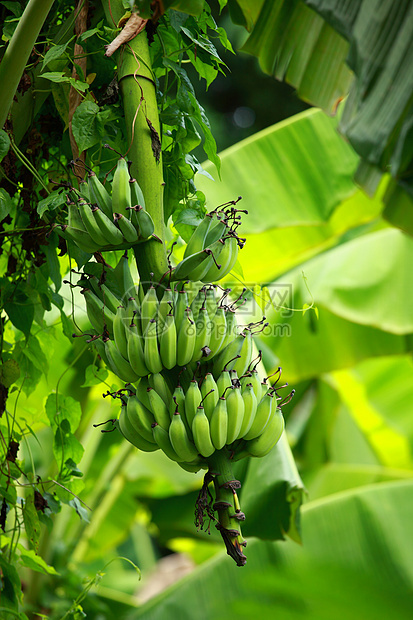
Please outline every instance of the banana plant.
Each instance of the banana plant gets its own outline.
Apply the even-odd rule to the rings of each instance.
[[[204,131],[204,148],[217,171],[220,167],[204,112],[197,103],[183,67],[164,52],[151,55],[145,31],[128,40],[115,55],[124,113],[125,141],[119,140],[121,121],[111,143],[133,162],[129,171],[126,156],[112,158],[117,168],[105,189],[91,165],[86,184],[64,187],[40,204],[37,213],[65,212],[62,189],[68,190],[68,224],[57,219],[82,272],[80,281],[92,329],[86,332],[116,384],[108,392],[122,408],[109,422],[129,441],[121,443],[119,433],[112,447],[115,455],[98,475],[98,445],[106,460],[111,451],[108,441],[79,433],[89,450],[85,468],[98,483],[84,495],[93,511],[92,522],[78,524],[69,516],[56,517],[56,530],[39,538],[40,481],[34,482],[35,458],[29,475],[27,494],[18,505],[10,492],[3,495],[2,514],[14,503],[21,508],[31,553],[5,536],[8,553],[0,564],[13,596],[6,597],[6,608],[19,615],[19,579],[10,561],[15,553],[24,567],[50,575],[29,579],[25,604],[34,610],[46,579],[53,579],[53,568],[32,557],[37,551],[64,572],[68,563],[92,566],[99,553],[94,542],[100,538],[120,545],[132,530],[136,495],[143,502],[145,517],[161,530],[160,541],[180,550],[191,535],[197,555],[205,529],[217,524],[208,553],[215,556],[220,534],[228,554],[242,567],[251,548],[252,575],[261,581],[263,568],[273,577],[273,559],[278,557],[279,543],[252,541],[245,553],[245,537],[301,542],[299,511],[305,492],[291,450],[292,445],[312,498],[351,488],[351,500],[334,496],[303,519],[307,531],[326,514],[334,524],[338,513],[346,516],[338,535],[313,527],[313,550],[323,535],[333,542],[334,555],[344,553],[342,533],[353,516],[352,505],[364,499],[364,485],[397,480],[383,490],[375,487],[365,497],[370,510],[361,511],[361,522],[372,512],[376,546],[383,545],[384,529],[377,519],[377,506],[394,499],[403,511],[411,474],[411,429],[405,415],[410,397],[408,385],[411,323],[408,263],[412,253],[411,240],[382,220],[385,179],[374,199],[364,196],[352,181],[355,170],[367,172],[364,185],[374,188],[377,177],[336,134],[336,123],[315,110],[275,127],[221,155],[221,180],[207,163],[204,167],[218,182],[200,181],[191,199],[198,209],[189,229],[179,228],[188,244],[172,266],[166,248],[171,231],[164,225],[175,205],[192,186],[195,163],[179,149],[200,142],[195,122]],[[28,346],[15,342],[18,362],[7,355],[0,374],[6,394],[24,368],[27,394],[33,385],[27,360],[47,370],[47,358],[31,328],[34,318],[43,330],[42,315],[26,293],[14,298],[16,286],[5,288],[5,311],[15,329],[25,334]],[[74,434],[80,422],[80,409],[59,395],[58,390],[47,398],[46,411],[53,433],[54,460],[46,476],[47,484],[75,476],[82,449]],[[214,558],[193,576],[194,594],[190,600],[184,584],[136,613],[137,618],[165,612],[165,605],[190,605],[204,613],[198,595],[206,575],[208,601],[221,571],[234,581],[227,558]],[[92,100],[86,100],[76,109],[73,133],[80,151],[87,151],[89,164],[101,163],[99,132],[107,117]],[[280,18],[291,10],[282,3],[230,3],[231,14],[254,26],[250,49],[266,34],[267,25],[284,23],[286,46],[290,30]],[[348,46],[308,11],[301,20],[302,3],[293,3],[297,24],[313,24],[330,49],[338,51],[337,82],[325,95],[325,106],[347,91],[351,77],[343,63]],[[59,264],[55,252],[58,241],[54,232],[44,250],[54,287],[53,295],[38,275],[29,293],[46,308],[52,299],[65,322]],[[117,34],[131,17],[124,2],[103,2],[107,31]],[[145,475],[166,462],[162,481],[170,485],[167,496],[145,497]],[[159,103],[154,70],[161,64],[178,89],[179,116],[168,98],[168,82]],[[316,567],[321,578],[336,574],[351,588],[360,569],[346,571],[326,556]],[[6,115],[26,59],[22,53],[11,66],[7,53],[1,65],[5,74],[13,67],[14,77],[1,108]],[[230,303],[217,296],[210,284],[222,278],[247,291]],[[26,16],[40,5],[31,0],[12,41],[15,49],[29,28],[31,46],[43,18],[31,29]],[[281,363],[287,380],[296,386],[296,404],[284,421],[280,408],[291,398],[280,393]],[[190,43],[189,62],[210,52],[202,33],[183,30]],[[301,551],[292,549],[286,563],[293,561],[304,586],[310,587],[306,562],[314,566],[314,550],[300,563]],[[381,384],[396,389],[402,376],[403,393],[396,416]],[[13,435],[4,423],[4,463],[16,461]],[[161,6],[199,16],[203,3],[188,1]],[[115,252],[133,248],[141,284],[136,286],[127,256]],[[143,561],[149,569],[155,560],[147,533],[140,531],[138,539],[149,551]],[[220,340],[207,331],[206,314],[226,328]],[[63,617],[82,611],[81,604],[95,581],[91,581]],[[65,500],[84,516],[72,479]],[[255,207],[241,225],[236,195]],[[235,338],[231,330],[244,302],[251,302]],[[150,15],[149,2],[141,2],[138,30]],[[116,593],[108,588],[100,598],[116,610]],[[400,615],[404,614],[410,583],[400,590]],[[117,523],[117,502],[130,501],[121,523]],[[187,534],[195,502],[198,531]],[[344,17],[333,23],[352,41]],[[182,14],[171,13],[173,29],[181,29]],[[136,605],[130,596],[117,599],[129,611]],[[365,587],[373,592],[380,580],[368,575]],[[30,162],[14,141],[14,151],[29,169]],[[69,76],[52,74],[48,77],[72,85]],[[72,538],[74,545],[58,546],[64,535]],[[383,590],[380,610],[387,609],[389,598]],[[19,428],[30,429],[19,410]],[[209,215],[205,214],[200,190],[206,196]],[[389,287],[402,303],[391,303]],[[214,602],[208,613],[220,616]],[[13,331],[7,326],[6,349]],[[210,483],[214,483],[215,504],[210,493]],[[130,473],[141,467],[137,481]],[[291,76],[300,64],[290,63]],[[159,286],[164,279],[175,288]],[[178,168],[179,183],[172,182]],[[77,286],[70,282],[73,298]],[[338,334],[334,348],[331,334]]]

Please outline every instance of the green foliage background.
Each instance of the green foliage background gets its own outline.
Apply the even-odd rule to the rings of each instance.
[[[188,238],[205,209],[242,195],[249,214],[242,227],[248,242],[228,283],[250,289],[249,314],[264,309],[273,329],[259,340],[268,374],[281,365],[285,379],[296,388],[296,396],[286,412],[287,427],[283,440],[266,458],[239,464],[246,535],[250,537],[247,567],[240,572],[223,553],[216,533],[195,532],[192,508],[203,474],[187,474],[160,453],[140,453],[114,433],[101,433],[93,425],[118,416],[118,407],[102,397],[102,392],[119,387],[117,378],[104,368],[84,340],[71,338],[78,325],[86,325],[82,297],[64,281],[89,259],[69,246],[70,259],[50,224],[64,220],[64,199],[56,186],[69,179],[68,92],[73,80],[73,5],[56,1],[27,64],[9,119],[0,134],[1,336],[1,402],[6,407],[1,418],[1,612],[5,617],[90,618],[163,618],[178,612],[183,618],[230,617],[281,613],[286,618],[407,618],[411,608],[413,571],[410,526],[413,433],[412,312],[413,303],[409,130],[412,84],[403,71],[411,53],[412,2],[384,3],[378,20],[383,27],[380,63],[375,52],[378,39],[362,37],[375,9],[375,2],[252,2],[232,0],[224,10],[216,32],[208,14],[197,15],[200,3],[180,2],[179,9],[195,14],[188,17],[172,9],[162,18],[152,51],[154,71],[159,81],[166,189],[167,243]],[[104,142],[125,153],[127,147],[122,102],[104,103],[104,94],[117,62],[103,58],[102,46],[114,37],[99,2],[94,3],[88,32],[80,38],[88,56],[87,76],[79,74],[75,85],[87,97],[73,116],[74,139],[103,178],[118,158],[101,147]],[[195,568],[187,577],[141,606],[159,560],[175,552],[187,554]],[[241,37],[233,21],[252,31],[242,49],[258,57],[262,70],[292,84],[306,104],[258,70],[251,57],[232,56],[225,36]],[[4,47],[13,34],[26,3],[1,2]],[[234,113],[240,106],[255,110],[257,120],[248,128],[236,128]],[[189,49],[183,65],[172,56],[183,39]],[[328,116],[341,98],[349,94],[337,117]],[[307,491],[300,524],[298,510],[303,495],[301,479]],[[222,62],[206,47],[215,42]],[[166,79],[170,80],[168,95],[161,95]],[[200,44],[194,56],[194,42],[181,26]],[[218,164],[214,137],[221,151]],[[154,580],[167,583],[159,572]],[[202,106],[211,120],[211,133]],[[206,154],[212,163],[200,164]]]

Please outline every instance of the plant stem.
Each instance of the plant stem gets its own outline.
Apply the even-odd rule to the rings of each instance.
[[[150,285],[152,271],[154,282],[159,282],[168,268],[164,239],[165,233],[163,202],[163,180],[162,157],[160,150],[156,158],[153,151],[154,138],[160,138],[160,127],[155,82],[151,67],[151,61],[146,31],[144,30],[122,48],[118,54],[118,78],[122,95],[129,146],[128,156],[132,160],[131,173],[137,179],[145,198],[145,206],[154,221],[155,233],[162,243],[153,238],[144,243],[135,246],[134,251],[141,280],[145,289]],[[120,0],[111,0],[109,13],[109,4],[107,0],[101,0],[109,25],[113,28],[113,20],[117,21],[125,11]],[[151,131],[148,121],[154,129]]]
[[[229,457],[228,449],[224,448],[216,451],[207,460],[209,467],[208,475],[212,477],[214,483],[215,495],[215,502],[214,506],[218,513],[218,523],[216,527],[220,532],[226,546],[227,552],[235,561],[239,567],[246,564],[246,558],[241,549],[246,546],[246,542],[242,536],[240,522],[245,519],[245,515],[241,512],[238,497],[236,491],[241,485],[239,481],[235,480],[232,470],[232,463]]]
[[[150,283],[151,278],[150,273],[154,272],[154,281],[158,283],[168,268],[164,241],[165,233],[163,203],[163,179],[162,160],[159,142],[159,156],[157,160],[152,149],[152,141],[155,135],[150,129],[147,120],[148,118],[160,141],[160,129],[159,118],[155,87],[152,74],[146,65],[150,65],[150,58],[146,32],[144,31],[129,43],[130,48],[135,53],[136,57],[125,48],[119,71],[119,77],[123,100],[128,137],[131,142],[130,157],[133,163],[131,168],[132,174],[136,176],[145,198],[146,208],[154,222],[156,235],[161,239],[162,243],[152,238],[148,242],[135,246],[134,250],[141,281]],[[143,77],[133,77],[135,71]],[[135,114],[139,105],[139,112]]]
[[[53,0],[29,0],[17,27],[6,50],[0,65],[0,83],[2,87],[0,90],[0,128],[2,128],[7,118],[18,85],[31,52],[33,48],[39,33],[53,3]]]

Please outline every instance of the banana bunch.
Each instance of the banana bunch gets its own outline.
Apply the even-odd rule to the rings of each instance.
[[[279,440],[284,429],[284,419],[276,400],[281,400],[274,387],[261,383],[255,370],[250,368],[240,379],[235,371],[224,371],[216,382],[210,372],[197,381],[194,377],[185,389],[179,382],[172,391],[170,382],[162,372],[143,377],[137,382],[124,403],[118,423],[119,429],[127,440],[144,452],[162,449],[168,457],[190,471],[208,468],[208,460],[215,452],[227,448],[235,461],[248,456],[261,457],[267,454]]]
[[[67,224],[61,227],[60,233],[64,238],[73,240],[81,250],[90,253],[106,250],[125,249],[146,240],[154,234],[154,226],[151,216],[145,209],[145,201],[141,189],[136,180],[129,177],[128,165],[124,158],[120,158],[114,174],[111,195],[106,189],[92,170],[89,171],[87,183],[81,183],[79,194],[72,188],[68,195],[68,219]]]
[[[233,206],[228,209],[229,204],[234,205],[239,201],[232,201],[205,215],[203,219],[193,233],[186,247],[183,259],[171,272],[171,280],[176,281],[188,280],[193,281],[201,281],[205,283],[215,282],[226,276],[233,268],[237,260],[239,248],[243,247],[245,240],[238,237],[236,230],[240,224],[241,217],[238,213],[247,213],[247,211],[237,209]]]
[[[245,301],[242,294],[236,301],[228,302],[229,290],[213,285],[231,271],[245,242],[237,233],[243,211],[235,208],[240,197],[206,214],[189,241],[182,260],[148,288],[141,282],[136,287],[130,270],[126,251],[114,269],[99,257],[84,266],[77,286],[81,286],[91,327],[90,339],[102,361],[127,385],[111,395],[122,402],[120,415],[115,424],[126,439],[138,449],[147,452],[160,450],[186,471],[208,470],[195,508],[195,523],[201,530],[206,521],[214,522],[224,541],[228,553],[241,567],[246,561],[240,523],[246,517],[241,511],[236,491],[241,485],[232,474],[231,463],[246,457],[262,457],[269,453],[281,437],[284,429],[284,419],[280,408],[292,398],[293,392],[283,399],[278,394],[277,380],[270,385],[267,377],[261,382],[257,369],[261,356],[255,362],[253,338],[266,319],[239,328],[235,312]],[[68,196],[68,224],[62,227],[62,235],[75,241],[79,248],[89,253],[127,248],[146,240],[154,234],[154,223],[146,211],[144,197],[136,179],[130,179],[127,161],[121,157],[118,161],[110,193],[90,169],[87,182],[80,183],[79,193],[72,189]],[[212,480],[215,488],[215,504],[208,487]],[[167,277],[168,286],[160,284]]]

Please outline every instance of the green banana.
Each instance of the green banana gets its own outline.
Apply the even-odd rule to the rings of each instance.
[[[143,438],[151,443],[154,442],[152,430],[152,425],[155,421],[154,417],[150,411],[140,402],[136,396],[129,396],[126,407],[126,414],[130,423]]]
[[[214,318],[217,312],[218,308],[215,292],[215,285],[210,285],[206,287],[206,306],[208,313],[208,315],[212,321],[213,317]]]
[[[146,430],[151,436],[150,441],[153,441],[152,436],[152,424],[156,421],[152,413],[139,399],[136,395],[133,395],[128,397],[127,406],[128,416],[132,422],[134,418],[139,420],[140,426]]]
[[[221,351],[230,343],[234,340],[238,333],[238,329],[236,317],[236,313],[229,308],[225,308],[226,320],[226,332],[225,336],[221,345]]]
[[[108,243],[105,237],[101,231],[92,211],[91,207],[83,200],[78,200],[78,206],[79,210],[84,226],[92,239],[94,243],[98,244],[99,246],[104,247],[108,245]]]
[[[192,428],[192,423],[198,408],[202,400],[202,394],[195,379],[193,379],[190,384],[185,394],[185,416],[187,421],[190,428]]]
[[[204,217],[200,224],[195,229],[185,249],[184,258],[185,258],[202,250],[205,246],[205,241],[209,228],[211,224],[212,218],[211,214],[207,213]]]
[[[221,278],[225,277],[229,273],[230,273],[234,266],[238,258],[239,249],[238,240],[236,237],[231,236],[229,240],[231,250],[230,255],[228,262],[225,266],[224,272],[222,273]]]
[[[116,169],[113,177],[112,186],[112,211],[119,213],[129,218],[129,210],[131,206],[131,191],[129,181],[129,174],[127,161],[122,156],[118,161]]]
[[[202,281],[210,283],[221,279],[225,276],[223,267],[224,265],[223,258],[222,258],[224,254],[224,260],[228,260],[225,255],[226,255],[226,242],[220,238],[216,243],[209,247],[213,253],[214,259],[211,263],[208,270],[203,274]]]
[[[169,408],[170,418],[172,418],[177,406],[184,420],[186,421],[185,406],[185,393],[181,386],[176,386],[171,400],[169,404]]]
[[[183,469],[188,472],[192,473],[196,473],[198,472],[202,469],[208,469],[208,465],[206,461],[200,458],[197,459],[190,463],[179,462],[178,465]]]
[[[130,364],[133,370],[139,377],[143,377],[149,375],[149,371],[145,364],[144,347],[144,341],[136,325],[133,322],[131,325],[126,327],[126,331],[128,339],[127,350],[127,355]]]
[[[204,250],[206,255],[205,260],[201,262],[198,266],[191,270],[187,276],[188,281],[204,281],[204,276],[214,264],[214,259],[211,250],[208,248]]]
[[[142,332],[144,335],[148,326],[149,322],[157,317],[158,305],[158,300],[155,288],[152,284],[147,291],[142,301],[141,306],[141,324]]]
[[[136,301],[135,297],[131,297],[127,300],[126,311],[126,320],[129,325],[135,322],[135,316],[136,318],[136,325],[140,334],[141,334],[140,310],[140,307]]]
[[[220,279],[220,276],[215,276],[215,273],[221,273],[221,259],[220,261],[221,254],[226,244],[221,240],[218,241],[203,250],[209,254],[209,260],[204,262],[204,263],[190,272],[189,277],[190,280],[199,280],[208,283]],[[208,274],[214,274],[211,276]]]
[[[213,364],[213,372],[215,376],[219,376],[223,372],[224,368],[229,370],[233,369],[236,361],[237,356],[239,355],[245,340],[245,335],[242,333],[235,337],[235,339],[231,342],[224,348],[221,351],[215,358]]]
[[[226,399],[228,420],[227,435],[227,439],[226,443],[229,445],[235,441],[238,437],[242,426],[244,415],[245,406],[244,405],[244,401],[241,394],[241,389],[238,387],[233,387]]]
[[[277,407],[261,435],[251,441],[247,442],[246,449],[251,456],[258,457],[262,457],[269,453],[279,440],[284,430],[284,419],[280,409]]]
[[[134,225],[136,220],[139,233],[139,236],[144,239],[147,239],[153,235],[154,231],[154,223],[151,216],[145,209],[143,206],[135,206],[131,209],[133,214],[131,220]]]
[[[170,288],[166,288],[159,303],[158,308],[158,325],[162,333],[165,322],[166,316],[172,312],[173,312],[174,298],[172,290]]]
[[[243,376],[250,364],[252,359],[253,353],[253,340],[252,333],[250,329],[245,329],[244,334],[245,334],[245,338],[243,343],[239,355],[241,356],[234,362],[233,368],[237,373],[239,377]]]
[[[89,203],[91,202],[90,197],[90,195],[87,181],[83,179],[82,178],[79,182],[79,192],[81,197]]]
[[[251,374],[248,380],[249,383],[251,383],[256,397],[257,399],[257,403],[259,403],[264,395],[263,388],[257,371],[255,369],[251,371]]]
[[[183,283],[179,283],[182,287],[184,286],[187,293],[188,298],[188,302],[187,305],[192,306],[192,303],[197,296],[199,292],[200,289],[204,286],[202,282],[189,280],[187,282]]]
[[[123,381],[127,383],[132,383],[138,379],[138,375],[133,371],[128,360],[123,357],[112,340],[108,339],[105,343],[105,351],[111,370]]]
[[[101,249],[101,246],[95,242],[86,230],[80,229],[74,227],[68,226],[62,226],[59,233],[63,238],[71,240],[83,251],[86,253],[93,254]]]
[[[220,397],[213,411],[210,422],[210,431],[212,443],[217,450],[221,450],[225,445],[227,440],[228,424],[228,419],[226,401],[225,397]]]
[[[113,327],[114,341],[117,348],[121,354],[125,359],[128,359],[128,342],[124,319],[125,317],[125,308],[122,306],[118,306],[113,323]]]
[[[206,304],[206,294],[205,287],[202,287],[199,292],[195,297],[190,305],[193,315],[194,320],[197,321],[201,307]]]
[[[125,252],[121,257],[119,261],[114,270],[113,274],[117,282],[119,288],[123,293],[122,302],[125,307],[127,304],[127,300],[131,298],[138,298],[136,289],[132,275],[130,270],[127,252]]]
[[[74,202],[70,201],[68,204],[68,225],[69,227],[86,231],[86,229],[84,225],[77,206]],[[93,243],[92,239],[91,240]]]
[[[160,355],[164,368],[171,369],[177,364],[177,338],[175,321],[173,315],[169,313],[166,317],[161,335],[160,334],[159,341]]]
[[[184,280],[188,278],[192,280],[197,280],[200,278],[192,276],[202,264],[205,271],[205,267],[210,265],[210,259],[212,259],[209,250],[202,250],[189,256],[181,261],[174,269],[171,274],[171,278],[173,281],[180,280]]]
[[[169,434],[169,432],[163,428],[159,424],[155,422],[152,426],[153,437],[158,446],[162,449],[166,456],[173,461],[178,462],[181,460],[180,458],[173,448]]]
[[[216,312],[214,317],[210,317],[212,329],[208,346],[211,351],[209,357],[210,359],[219,353],[222,348],[223,343],[226,337],[227,330],[227,326],[226,313],[223,307],[219,307]]]
[[[149,384],[161,397],[167,407],[168,407],[172,399],[172,394],[168,384],[164,376],[160,373],[156,373],[148,376]]]
[[[116,314],[118,308],[122,303],[105,284],[100,284],[99,287],[103,302],[106,307],[112,312]]]
[[[151,373],[157,373],[162,370],[163,366],[158,347],[157,330],[157,319],[151,319],[144,334],[144,356],[145,364]]]
[[[131,177],[129,180],[131,196],[131,200],[132,206],[140,206],[145,208],[145,200],[141,189],[136,179]]]
[[[192,319],[192,313],[189,307],[187,307],[183,321],[179,328],[177,340],[177,364],[180,366],[184,366],[189,363],[192,359],[194,352],[196,337],[196,329],[194,321]]]
[[[226,370],[225,370],[223,371],[222,371],[217,380],[217,385],[218,393],[220,397],[224,396],[225,392],[226,389],[232,387],[232,382],[230,372]]]
[[[139,237],[138,233],[132,222],[123,215],[119,213],[114,213],[114,219],[125,241],[129,243],[135,243],[138,241]]]
[[[205,276],[205,281],[209,281],[212,282],[224,278],[231,270],[236,261],[238,251],[237,238],[232,236],[220,240],[223,246],[219,256],[221,267],[218,271],[216,265],[213,265],[210,270]]]
[[[244,415],[241,427],[239,433],[238,438],[244,437],[250,430],[256,415],[258,403],[251,383],[247,384],[247,385],[242,393],[242,396],[244,404]]]
[[[135,430],[128,419],[126,414],[125,407],[122,407],[121,413],[119,418],[117,422],[118,427],[123,436],[133,445],[139,449],[143,451],[148,451],[148,452],[157,450],[160,447],[155,443],[147,441]]]
[[[136,394],[141,403],[149,410],[151,409],[148,393],[148,388],[150,388],[149,382],[147,376],[141,378],[137,384]]]
[[[267,425],[276,404],[275,398],[271,393],[267,392],[258,404],[255,417],[249,431],[242,438],[246,440],[251,440],[261,435]]]
[[[187,293],[184,289],[178,292],[176,302],[174,307],[174,311],[175,323],[177,327],[177,333],[181,326],[185,316],[185,312],[188,305],[188,298]]]
[[[212,373],[207,373],[202,382],[200,390],[202,395],[204,409],[208,420],[211,420],[212,414],[219,399],[219,395],[218,386],[213,377]]]
[[[203,457],[208,457],[212,455],[215,450],[215,448],[211,440],[209,421],[205,414],[204,409],[201,404],[198,408],[192,423],[192,432],[195,444],[198,451]]]
[[[122,232],[117,228],[112,219],[106,216],[105,213],[96,206],[92,210],[95,220],[97,223],[100,230],[106,241],[106,245],[118,246],[123,244],[124,240]]]
[[[198,458],[198,452],[194,445],[190,440],[185,425],[179,412],[176,408],[169,427],[169,434],[172,446],[182,462],[190,462]]]
[[[193,356],[191,362],[195,362],[208,357],[210,352],[209,345],[213,325],[209,318],[205,306],[202,306],[195,324],[196,328],[196,336]]]
[[[109,366],[109,362],[106,356],[104,343],[103,342],[101,338],[100,338],[93,340],[93,344],[95,348],[97,353],[106,365],[107,366]]]
[[[205,239],[205,243],[204,247],[208,247],[220,239],[224,234],[228,225],[227,225],[224,215],[215,213],[211,222],[211,225],[209,229]]]
[[[112,200],[110,195],[107,191],[104,186],[100,181],[95,173],[92,170],[88,175],[88,181],[90,200],[93,203],[97,204],[107,217],[112,218]]]
[[[168,409],[165,403],[160,395],[151,386],[147,389],[149,401],[151,406],[150,410],[151,410],[154,416],[156,422],[162,426],[166,430],[168,430],[170,423],[170,417]]]
[[[85,290],[83,294],[85,298],[87,315],[92,326],[98,333],[103,333],[105,327],[110,335],[113,335],[113,325],[115,316],[95,294],[89,290]]]

